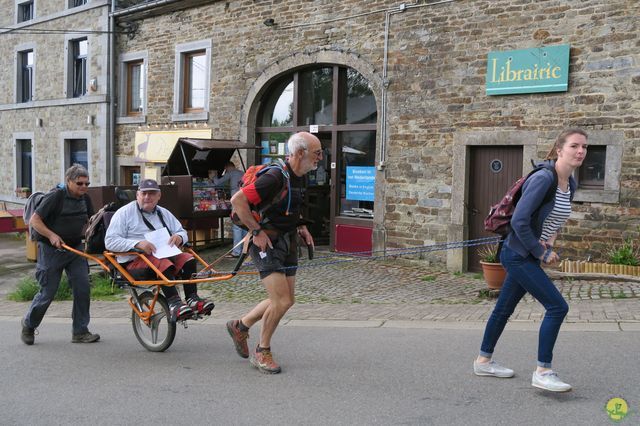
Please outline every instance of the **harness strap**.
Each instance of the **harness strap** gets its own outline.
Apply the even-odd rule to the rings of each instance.
[[[145,217],[143,213],[143,210],[136,204],[141,216],[143,221],[148,228],[152,231],[155,231],[155,229],[152,225]],[[172,236],[172,232],[167,226],[160,211],[156,206],[155,211],[159,218],[162,224],[167,230],[170,236]]]

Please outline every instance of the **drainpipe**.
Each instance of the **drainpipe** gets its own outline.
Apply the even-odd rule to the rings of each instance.
[[[378,170],[383,170],[386,165],[387,126],[387,91],[390,81],[388,78],[388,60],[390,21],[391,15],[403,13],[405,10],[431,6],[454,2],[455,0],[443,0],[438,2],[419,4],[413,4],[407,5],[403,3],[398,6],[398,8],[386,11],[385,16],[384,41],[383,71],[382,78],[383,87],[381,93],[381,132],[380,153],[379,157]]]
[[[381,92],[381,130],[379,157],[377,169],[379,173],[383,173],[386,166],[387,126],[387,93],[390,82],[388,75],[388,63],[389,41],[390,24],[391,16],[405,12],[408,9],[430,6],[453,2],[457,0],[443,0],[438,2],[421,4],[416,3],[408,5],[404,3],[400,4],[397,8],[385,11],[384,43],[383,58],[382,89]],[[374,251],[383,251],[385,255],[387,249],[386,238],[387,234],[384,220],[377,220],[378,224],[374,229]],[[384,197],[385,191],[376,192],[376,197],[379,193]],[[379,217],[385,217],[381,212]]]
[[[385,15],[384,42],[383,59],[382,92],[381,93],[381,136],[380,153],[378,165],[378,170],[382,171],[386,165],[386,151],[387,129],[386,121],[387,109],[387,90],[389,85],[388,74],[388,53],[389,35],[390,19],[391,15],[401,13],[406,10],[406,4],[402,4],[395,10],[387,11]]]
[[[107,158],[107,185],[113,185],[116,183],[115,174],[115,94],[115,19],[114,14],[116,7],[117,0],[110,0],[111,11],[109,19],[108,50],[108,72],[109,74],[107,86],[108,103],[107,124],[107,148],[106,152]]]

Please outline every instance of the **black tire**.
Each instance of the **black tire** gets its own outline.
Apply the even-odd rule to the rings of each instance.
[[[154,314],[148,326],[135,311],[132,311],[132,324],[134,333],[137,339],[143,347],[152,352],[162,352],[169,348],[174,340],[176,332],[176,324],[170,321],[170,312],[168,304],[164,296],[159,295],[154,308]],[[148,311],[154,296],[152,292],[147,291],[139,295],[139,299],[144,313]]]

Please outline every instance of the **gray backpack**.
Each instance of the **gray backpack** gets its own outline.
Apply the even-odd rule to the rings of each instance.
[[[28,198],[25,205],[23,215],[24,222],[28,225],[30,238],[33,242],[44,238],[30,225],[30,220],[33,214],[42,201],[42,200],[47,194],[39,191],[31,194]],[[62,210],[65,190],[55,187],[49,193],[57,191],[56,198],[57,196],[57,206],[56,210],[58,213]]]

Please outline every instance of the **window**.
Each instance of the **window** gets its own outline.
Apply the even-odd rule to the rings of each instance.
[[[307,70],[300,72],[299,79],[299,92],[301,97],[307,100],[300,105],[301,125],[316,125],[331,124],[333,120],[332,112],[333,108],[333,67],[327,67],[325,68]]]
[[[89,170],[88,166],[87,139],[70,139],[66,141],[66,159],[65,170],[72,165],[77,163],[83,166]]]
[[[143,102],[145,98],[144,69],[144,62],[141,60],[127,63],[126,66],[127,73],[126,77],[127,81],[126,96],[126,116],[137,116],[143,114]]]
[[[210,86],[211,40],[205,40],[177,45],[175,63],[176,71],[174,83],[174,112],[172,117],[173,121],[208,120]]]
[[[27,187],[33,190],[32,157],[32,141],[29,139],[16,139],[16,187]]]
[[[119,58],[118,89],[118,112],[117,123],[123,124],[132,123],[146,123],[147,89],[148,55],[146,51],[132,52],[121,54]]]
[[[17,94],[17,102],[29,102],[33,100],[33,84],[34,80],[33,76],[34,58],[34,54],[33,50],[24,51],[18,52],[18,76],[17,81],[18,85]]]
[[[620,202],[621,179],[624,133],[616,130],[587,130],[588,136],[588,144],[587,155],[580,168],[574,172],[578,187],[574,195],[573,201],[580,202],[592,202],[616,204]]]
[[[205,51],[200,51],[184,54],[184,87],[183,112],[191,112],[202,111],[204,108],[204,104],[206,80],[206,56]]]
[[[274,80],[261,99],[256,118],[256,144],[262,147],[257,162],[267,163],[278,157],[285,157],[287,153],[285,142],[291,134],[300,131],[311,131],[310,126],[317,127],[316,134],[322,144],[323,154],[317,168],[307,174],[304,217],[313,222],[308,227],[317,244],[330,244],[336,234],[337,225],[372,227],[374,214],[377,109],[373,90],[367,78],[353,68],[337,65],[323,64],[309,67],[299,68]]]
[[[81,6],[86,4],[87,2],[87,0],[69,0],[69,8],[72,8]]]
[[[88,39],[72,40],[71,42],[72,66],[72,78],[71,82],[72,88],[71,92],[73,97],[80,97],[85,95],[87,90],[87,65],[88,43]]]
[[[340,168],[340,199],[339,208],[340,214],[345,216],[366,218],[373,219],[375,176],[375,158],[376,136],[375,131],[352,131],[340,133],[340,151],[341,155]]]
[[[578,171],[578,183],[580,188],[591,189],[603,189],[604,185],[606,165],[606,146],[589,146],[587,150],[587,154],[581,166]]]
[[[34,15],[34,4],[33,0],[25,2],[18,4],[17,14],[18,12],[17,21],[19,23],[28,21],[33,19]]]
[[[272,92],[264,100],[264,113],[260,125],[264,127],[287,127],[293,125],[294,87],[293,77],[288,78],[275,85]]]

